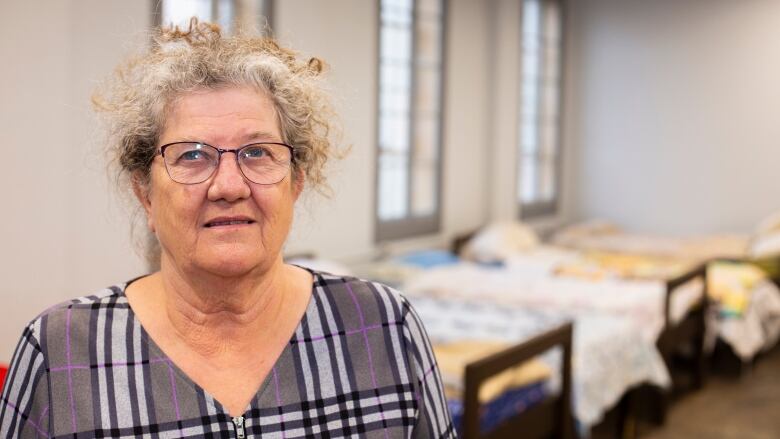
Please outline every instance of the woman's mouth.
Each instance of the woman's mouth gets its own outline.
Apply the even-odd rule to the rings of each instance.
[[[255,221],[248,219],[216,219],[206,223],[204,227],[210,228],[215,227],[219,227],[239,225],[246,225],[254,223]]]

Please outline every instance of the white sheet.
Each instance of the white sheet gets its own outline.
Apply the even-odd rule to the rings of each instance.
[[[407,280],[401,288],[408,296],[433,295],[438,297],[488,301],[495,303],[534,309],[564,311],[573,315],[597,311],[628,318],[647,342],[655,342],[664,326],[665,283],[658,281],[630,281],[614,279],[592,282],[574,278],[554,277],[542,269],[529,266],[520,267],[511,264],[506,268],[493,268],[467,263],[463,263],[424,271]],[[697,290],[700,298],[701,289],[692,284],[675,296],[671,309],[671,316],[679,320],[696,300]]]
[[[751,296],[750,304],[743,317],[735,318],[720,318],[713,322],[717,329],[717,333],[734,351],[743,361],[748,361],[761,351],[770,349],[777,343],[780,336],[780,289],[770,281],[764,281],[754,287]]]
[[[535,250],[514,255],[506,261],[506,268],[519,275],[540,279],[551,279],[556,277],[554,273],[557,267],[569,263],[575,262],[582,258],[582,253],[554,246],[540,246]],[[700,302],[704,291],[704,284],[702,279],[696,278],[673,290],[670,303],[670,323],[675,324],[681,322],[692,308]],[[663,304],[665,293],[665,286],[661,280],[648,281],[613,279],[608,282],[603,282],[604,296],[612,291],[621,296],[620,289],[626,286],[627,282],[634,284],[647,283],[646,288],[656,292],[647,294],[661,294],[660,299],[646,298],[652,307],[661,300],[660,315],[653,318],[653,325],[658,326],[658,318],[663,329]],[[593,283],[583,279],[568,279],[572,282],[561,283],[570,289],[573,282]],[[602,305],[598,302],[609,298],[603,297],[590,304],[597,309],[601,309]],[[554,288],[556,282],[552,280],[549,284],[550,288]],[[643,306],[637,302],[636,306]],[[601,281],[595,283],[601,284]]]

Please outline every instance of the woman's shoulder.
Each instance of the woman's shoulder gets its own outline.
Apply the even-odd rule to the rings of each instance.
[[[346,310],[353,310],[363,315],[364,320],[367,314],[382,314],[388,318],[403,318],[408,313],[410,306],[407,300],[402,293],[394,288],[378,282],[351,276],[339,275],[318,271],[313,271],[315,276],[314,283],[315,292],[328,298],[330,303]]]
[[[39,339],[45,329],[47,338],[54,334],[64,331],[68,332],[89,323],[92,314],[101,312],[103,310],[114,308],[126,308],[126,300],[124,296],[124,284],[119,284],[102,289],[91,294],[78,297],[58,303],[48,308],[36,316],[27,326],[34,336]]]

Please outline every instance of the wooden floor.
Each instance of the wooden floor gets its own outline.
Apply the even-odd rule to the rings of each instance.
[[[641,427],[639,437],[643,439],[676,439],[701,438],[724,439],[780,439],[780,346],[776,346],[773,350],[758,358],[753,366],[746,369],[741,376],[711,373],[703,390],[683,396],[672,405],[666,423],[663,427]]]

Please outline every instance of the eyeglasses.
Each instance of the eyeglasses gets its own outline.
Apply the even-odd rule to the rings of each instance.
[[[167,173],[173,181],[182,184],[197,184],[208,180],[214,173],[218,167],[223,153],[234,153],[239,168],[244,177],[253,183],[267,185],[276,184],[285,178],[293,160],[293,147],[283,143],[267,142],[249,144],[236,149],[223,149],[201,142],[175,142],[160,146],[157,153],[163,157]]]

